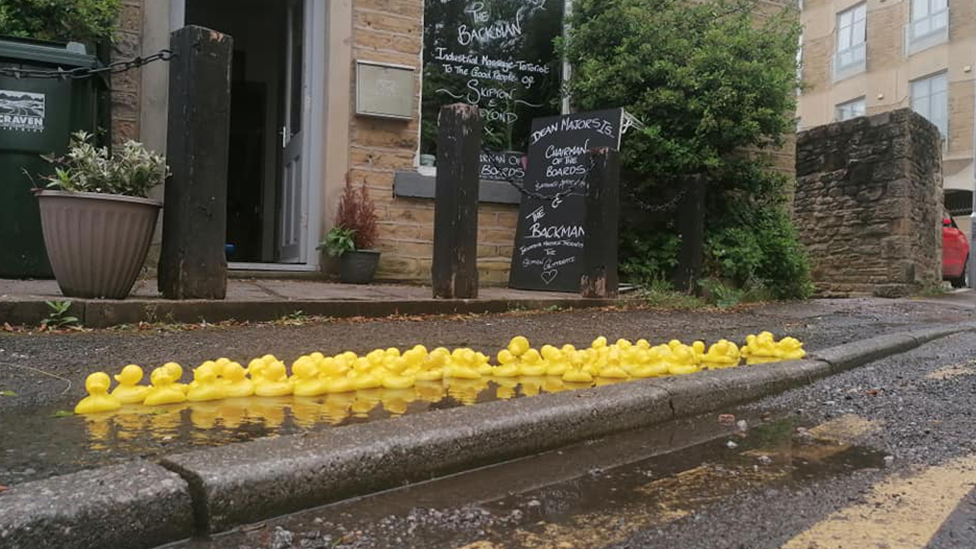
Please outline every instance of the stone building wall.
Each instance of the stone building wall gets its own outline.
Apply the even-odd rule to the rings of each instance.
[[[417,67],[416,115],[409,121],[382,120],[353,116],[350,126],[350,176],[355,184],[366,183],[377,206],[379,217],[381,259],[378,278],[429,282],[433,250],[434,200],[394,197],[393,185],[396,171],[416,171],[414,160],[419,144],[419,97],[423,36],[423,0],[353,0],[353,65],[358,60],[394,63]],[[507,282],[517,216],[517,207],[483,204],[479,210],[478,263],[482,284],[501,284]],[[334,216],[336,211],[326,211],[326,217]]]
[[[794,219],[811,259],[812,275],[819,293],[829,296],[868,294],[891,297],[904,295],[941,282],[942,239],[941,234],[942,175],[941,139],[937,127],[907,108],[823,126],[799,133],[797,140],[797,186],[794,205]]]
[[[112,107],[112,141],[116,144],[122,143],[130,139],[136,140],[140,139],[141,91],[141,69],[136,69],[113,75],[111,79]],[[112,61],[127,60],[142,55],[143,0],[123,0],[121,8],[119,27],[116,33],[112,51]]]

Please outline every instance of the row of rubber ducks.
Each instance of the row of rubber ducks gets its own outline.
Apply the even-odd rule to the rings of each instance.
[[[536,350],[523,335],[514,337],[506,348],[497,353],[497,365],[491,365],[489,356],[468,348],[448,349],[440,347],[430,351],[420,344],[404,352],[396,348],[377,349],[362,357],[350,351],[329,357],[317,352],[299,357],[293,364],[289,376],[285,363],[270,354],[251,360],[246,368],[226,358],[204,362],[194,370],[192,383],[182,384],[183,368],[172,361],[153,370],[150,376],[151,386],[139,385],[144,375],[142,368],[133,364],[126,366],[114,377],[118,384],[110,393],[111,379],[104,371],[89,375],[85,385],[89,395],[77,404],[75,413],[86,414],[118,410],[123,404],[142,404],[152,406],[255,396],[314,396],[378,388],[407,389],[416,383],[451,379],[512,378],[522,376],[556,376],[569,383],[592,383],[595,378],[625,380],[694,373],[704,369],[718,369],[738,366],[743,358],[750,364],[803,358],[805,354],[801,342],[790,336],[776,342],[770,331],[748,336],[742,348],[723,338],[708,348],[699,340],[688,346],[677,340],[655,346],[643,339],[633,343],[623,338],[612,344],[604,337],[598,337],[588,348],[580,350],[568,344],[558,348],[547,344]]]

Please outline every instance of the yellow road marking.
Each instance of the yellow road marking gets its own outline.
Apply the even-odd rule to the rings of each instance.
[[[976,454],[951,461],[943,465],[929,468],[914,475],[889,478],[874,486],[865,503],[851,506],[834,513],[783,545],[781,549],[841,549],[852,548],[921,549],[926,546],[960,501],[976,483]]]
[[[734,476],[725,468],[703,464],[651,482],[633,489],[647,496],[645,501],[637,500],[620,506],[579,514],[562,523],[538,522],[531,529],[523,528],[504,534],[506,538],[516,540],[517,545],[531,549],[589,549],[623,541],[638,530],[675,521],[706,505],[718,502],[741,490],[767,485],[792,473],[782,467],[736,467]],[[781,447],[771,447],[743,452],[742,455],[767,455],[781,460],[801,457],[809,461],[822,461],[848,449],[861,436],[880,429],[881,424],[855,415],[845,415],[819,425],[809,431],[822,444],[794,445],[790,437],[783,440]],[[511,544],[481,540],[456,549],[502,549]]]
[[[976,360],[972,360],[967,362],[949,366],[933,371],[926,375],[926,379],[937,380],[946,380],[954,378],[972,375],[976,374]]]

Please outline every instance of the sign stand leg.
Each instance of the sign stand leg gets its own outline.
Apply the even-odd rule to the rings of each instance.
[[[582,272],[580,285],[581,296],[585,298],[616,298],[618,294],[618,232],[619,210],[619,173],[620,169],[619,152],[611,148],[593,149],[590,154],[591,166],[586,179],[586,205],[584,245],[582,260]]]

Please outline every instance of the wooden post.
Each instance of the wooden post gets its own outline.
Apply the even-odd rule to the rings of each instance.
[[[439,127],[435,200],[434,247],[432,267],[433,298],[478,298],[477,248],[479,183],[482,124],[477,106],[459,103],[442,107],[439,116]]]
[[[158,273],[159,290],[168,299],[224,299],[226,292],[227,267],[224,246],[226,235],[226,205],[230,110],[231,36],[201,27],[189,26],[172,33],[171,48],[174,53],[170,68],[167,158],[173,175],[165,186],[162,247]]]
[[[676,224],[681,241],[681,246],[678,265],[675,271],[673,283],[677,291],[689,293],[696,293],[698,280],[701,280],[704,249],[705,182],[703,176],[697,175],[685,180],[685,192],[678,203]]]
[[[582,270],[580,286],[581,296],[585,298],[616,298],[618,294],[618,233],[619,211],[619,176],[620,170],[619,151],[609,148],[593,149],[590,154],[591,167],[586,179],[586,204],[584,246],[582,258]]]

